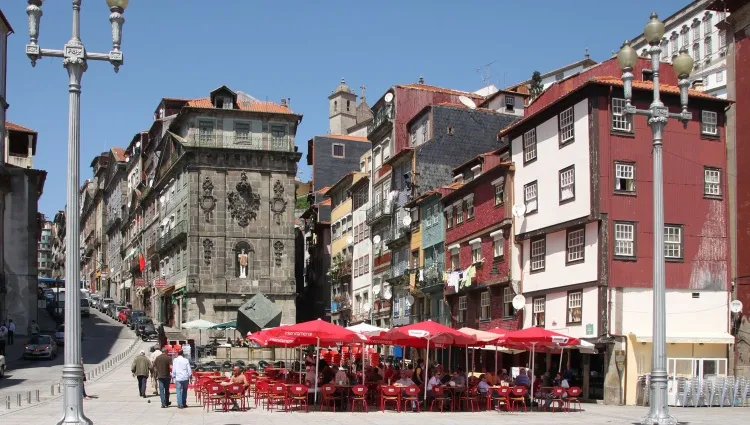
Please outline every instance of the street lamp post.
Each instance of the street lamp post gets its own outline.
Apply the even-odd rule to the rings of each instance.
[[[663,131],[669,118],[675,118],[686,124],[693,116],[687,109],[688,98],[689,76],[693,66],[693,59],[688,55],[685,46],[680,50],[680,54],[673,60],[673,67],[679,79],[681,113],[670,113],[665,105],[661,102],[659,88],[660,44],[665,31],[665,26],[658,18],[657,13],[652,13],[649,23],[645,26],[644,35],[650,46],[649,52],[651,57],[653,76],[653,100],[648,110],[638,110],[631,104],[632,92],[633,69],[637,61],[637,53],[626,40],[617,58],[623,73],[622,77],[626,102],[624,113],[647,116],[653,135],[653,201],[654,205],[653,218],[654,225],[653,306],[653,344],[650,401],[650,412],[642,419],[641,424],[677,424],[677,420],[669,414],[668,404],[666,350],[666,316],[664,256],[664,207],[662,153]]]
[[[78,196],[80,143],[80,98],[82,74],[87,70],[87,60],[108,61],[113,65],[116,73],[123,62],[123,55],[120,49],[124,19],[123,14],[128,4],[128,0],[105,0],[111,12],[109,19],[111,23],[113,48],[108,54],[87,52],[80,38],[80,11],[82,0],[72,0],[73,18],[72,37],[64,46],[63,50],[41,49],[38,44],[38,40],[43,0],[27,0],[28,4],[26,12],[29,17],[29,27],[30,43],[26,45],[26,53],[34,67],[40,57],[56,57],[63,58],[63,65],[69,74],[69,102],[67,184],[66,199],[67,203],[66,226],[69,236],[66,241],[66,253],[79,253],[79,200]],[[57,424],[89,424],[93,423],[83,414],[82,394],[83,370],[81,362],[80,318],[79,259],[77,255],[68,255],[66,259],[65,294],[65,344],[62,380],[65,389],[63,418]]]

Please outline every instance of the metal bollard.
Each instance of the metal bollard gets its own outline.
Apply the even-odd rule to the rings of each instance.
[[[6,408],[8,411],[11,407],[11,398],[10,396],[6,396]]]
[[[59,383],[57,383],[57,391],[59,395],[61,392],[61,384]]]
[[[51,396],[54,396],[55,394],[54,388],[54,384],[53,383],[50,387]]]
[[[36,390],[36,401],[39,402],[40,400],[40,390]]]
[[[17,407],[20,407],[21,406],[21,402],[22,396],[19,392],[17,395]]]
[[[31,399],[32,399],[31,395],[31,391],[27,391],[27,404],[31,404]]]

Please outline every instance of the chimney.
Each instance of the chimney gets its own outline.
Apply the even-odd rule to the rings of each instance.
[[[585,59],[590,59],[589,50],[588,48],[585,48]]]
[[[282,106],[286,106],[287,104],[287,100],[284,98],[281,99],[281,104]]]
[[[705,91],[705,87],[704,84],[703,79],[697,78],[692,84],[692,89],[694,90],[701,91]]]
[[[424,84],[424,79],[422,75],[420,75],[419,80],[418,79],[419,84]]]

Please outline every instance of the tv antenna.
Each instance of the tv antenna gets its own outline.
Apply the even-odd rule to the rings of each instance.
[[[480,73],[480,77],[483,82],[483,87],[489,86],[489,82],[492,77],[491,68],[492,65],[498,61],[496,60],[477,68],[475,72]]]

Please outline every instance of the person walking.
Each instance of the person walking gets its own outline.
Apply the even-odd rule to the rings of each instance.
[[[38,324],[37,324],[35,320],[31,320],[31,321],[28,327],[28,334],[31,336],[38,336],[40,332],[40,328]]]
[[[14,344],[15,336],[15,324],[13,320],[9,320],[8,331],[7,342],[8,340],[8,345],[12,345]]]
[[[174,379],[176,387],[177,401],[179,410],[187,407],[186,403],[189,383],[192,375],[191,367],[189,361],[184,356],[184,352],[179,349],[177,358],[173,359],[172,376]]]
[[[0,355],[5,355],[6,340],[7,336],[8,330],[5,323],[3,322],[0,326]]]
[[[146,396],[146,390],[149,373],[151,368],[151,364],[149,360],[146,356],[144,351],[140,351],[140,354],[134,358],[131,368],[131,371],[134,377],[136,377],[138,381],[138,385],[139,393],[140,397],[145,398]]]
[[[81,383],[81,387],[82,395],[85,400],[90,400],[93,398],[89,396],[88,396],[85,389],[85,383],[87,379],[86,377],[83,358],[80,358],[80,363],[82,370],[83,375],[83,379]]]
[[[166,408],[171,404],[169,400],[170,394],[170,384],[171,380],[170,367],[172,364],[172,358],[165,351],[154,359],[154,371],[156,375],[159,386],[160,397],[161,401],[161,407]]]
[[[154,366],[154,362],[158,356],[159,356],[163,353],[156,346],[152,346],[150,350],[150,355],[149,359],[151,364],[151,375],[153,383],[154,388],[153,395],[159,395],[159,386],[157,377],[155,371]]]

